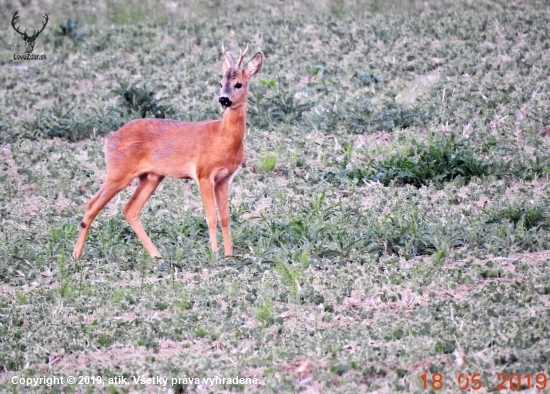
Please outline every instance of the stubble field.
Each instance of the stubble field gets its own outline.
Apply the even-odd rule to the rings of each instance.
[[[550,126],[548,80],[550,69],[550,7],[543,1],[424,2],[370,1],[359,4],[343,1],[311,2],[150,2],[128,5],[113,1],[76,5],[72,2],[8,2],[0,6],[2,18],[0,80],[0,392],[184,392],[425,393],[435,391],[441,379],[445,392],[457,392],[481,383],[481,392],[495,391],[498,385],[536,392],[550,376],[550,240],[549,195]],[[222,67],[221,42],[235,53],[246,44],[265,55],[263,68],[250,87],[245,163],[230,188],[231,225],[236,255],[228,260],[212,254],[198,189],[191,181],[165,180],[143,210],[142,222],[165,260],[150,259],[121,213],[135,185],[110,202],[93,223],[81,261],[70,258],[85,205],[105,177],[103,146],[107,135],[131,119],[154,116],[193,121],[221,117],[216,95]],[[37,40],[33,54],[47,54],[46,61],[15,61],[12,54],[24,52],[23,41],[8,23],[17,8],[23,27],[38,27],[44,10],[51,21]],[[64,378],[65,384],[24,386],[20,378]],[[254,384],[203,381],[215,377],[256,379]],[[83,385],[65,383],[69,376],[102,377]]]

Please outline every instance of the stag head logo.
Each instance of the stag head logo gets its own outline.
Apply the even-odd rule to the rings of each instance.
[[[49,19],[48,15],[45,12],[43,25],[41,29],[37,31],[33,29],[33,33],[30,37],[27,33],[27,29],[23,32],[19,31],[19,26],[15,26],[18,22],[19,15],[17,10],[12,17],[11,24],[15,31],[20,34],[25,42],[26,48],[26,53],[29,54],[33,52],[35,41],[41,32],[43,31],[47,24]]]

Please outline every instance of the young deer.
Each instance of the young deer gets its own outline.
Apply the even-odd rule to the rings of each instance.
[[[240,65],[247,51],[248,45],[236,64],[230,53],[224,50],[223,76],[220,86],[219,102],[224,111],[222,119],[197,122],[188,122],[160,119],[139,119],[128,122],[111,136],[106,143],[106,155],[107,173],[103,188],[88,202],[73,254],[74,259],[81,257],[86,237],[92,222],[102,208],[135,178],[139,176],[139,184],[122,212],[151,257],[162,257],[140,223],[139,213],[162,180],[166,177],[193,179],[198,183],[205,211],[212,250],[217,251],[216,229],[217,231],[216,204],[222,229],[225,254],[232,255],[228,198],[228,188],[232,178],[244,160],[244,140],[246,124],[246,104],[250,79],[260,71],[262,63],[262,53],[256,53],[244,69],[240,71]]]

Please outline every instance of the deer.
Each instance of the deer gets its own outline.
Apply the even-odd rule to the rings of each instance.
[[[43,19],[45,20],[41,29],[37,31],[33,29],[33,34],[30,36],[27,35],[27,29],[23,32],[20,31],[18,26],[15,25],[18,23],[18,17],[19,19],[18,11],[16,11],[12,18],[11,24],[14,30],[19,33],[25,42],[26,49],[26,53],[31,54],[34,48],[35,41],[39,35],[45,28],[48,22],[49,18],[47,13],[44,13]]]
[[[230,231],[230,215],[228,203],[228,192],[230,183],[244,160],[244,140],[246,129],[246,112],[249,83],[262,67],[262,54],[258,51],[241,71],[241,64],[248,49],[241,51],[237,63],[229,52],[222,45],[223,58],[223,73],[218,100],[223,112],[222,119],[193,122],[152,118],[135,119],[125,124],[106,140],[105,151],[107,173],[102,187],[88,202],[73,252],[74,259],[81,259],[86,238],[92,222],[104,206],[116,195],[130,184],[133,179],[138,178],[139,182],[122,213],[150,256],[155,259],[162,257],[142,226],[139,214],[145,204],[165,177],[194,180],[198,184],[207,222],[211,249],[217,254],[218,249],[216,235],[217,229],[216,206],[221,226],[225,255],[230,257],[233,253]]]

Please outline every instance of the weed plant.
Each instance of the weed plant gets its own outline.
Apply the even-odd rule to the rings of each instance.
[[[411,147],[385,158],[374,160],[370,163],[371,171],[368,179],[380,182],[386,186],[392,181],[399,185],[410,184],[417,187],[426,186],[433,183],[440,185],[460,176],[466,184],[473,177],[479,177],[490,174],[492,170],[491,163],[482,161],[477,158],[467,141],[456,141],[452,134],[450,137],[444,137],[427,144],[423,144],[413,141]],[[361,182],[363,171],[355,169],[349,176]]]
[[[150,116],[157,118],[164,118],[168,115],[174,115],[173,110],[167,106],[162,104],[154,97],[155,92],[142,87],[131,86],[127,86],[123,88],[122,87],[120,92],[122,105],[130,117],[136,115],[142,118]]]
[[[59,28],[56,32],[56,46],[63,45],[63,39],[67,38],[71,40],[75,43],[80,43],[84,40],[86,33],[82,30],[83,24],[79,22],[69,18],[66,22],[59,25]]]

